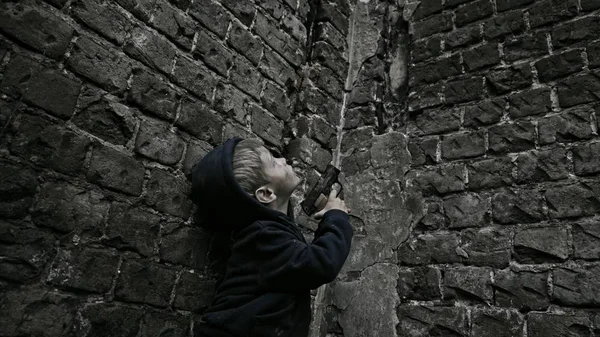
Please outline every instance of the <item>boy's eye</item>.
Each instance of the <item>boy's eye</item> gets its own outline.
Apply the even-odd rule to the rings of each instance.
[[[276,150],[271,149],[270,152],[274,158],[281,158],[282,156],[280,152]]]

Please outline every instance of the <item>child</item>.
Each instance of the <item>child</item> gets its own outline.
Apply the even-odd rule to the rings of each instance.
[[[234,241],[223,279],[217,288],[213,302],[203,315],[200,323],[195,325],[194,337],[232,337],[253,336],[307,337],[310,320],[310,290],[334,280],[348,256],[353,232],[350,226],[346,207],[343,200],[337,198],[335,192],[331,193],[324,208],[314,215],[321,220],[312,243],[307,243],[288,212],[289,199],[300,180],[284,158],[276,158],[258,141],[232,138],[208,153],[194,168],[192,174],[192,197],[204,215],[203,223],[213,228],[231,230]]]

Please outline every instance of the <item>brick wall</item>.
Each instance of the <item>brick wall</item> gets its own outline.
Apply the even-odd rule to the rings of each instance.
[[[600,336],[599,294],[600,172],[598,132],[600,85],[600,1],[592,0],[413,0],[402,1],[288,0],[114,0],[4,1],[0,11],[0,173],[0,324],[3,336],[191,335],[194,322],[209,302],[222,266],[223,239],[194,226],[186,174],[201,155],[231,136],[258,137],[283,151],[301,169],[306,180],[295,196],[296,202],[330,161],[342,167],[346,198],[356,233],[351,254],[337,281],[315,292],[313,336]],[[308,238],[317,225],[296,209],[296,214]]]

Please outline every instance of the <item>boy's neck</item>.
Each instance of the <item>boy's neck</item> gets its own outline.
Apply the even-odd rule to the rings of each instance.
[[[269,204],[265,205],[266,206],[271,209],[279,211],[287,215],[288,208],[289,202],[289,198],[285,198],[284,200],[276,200]]]

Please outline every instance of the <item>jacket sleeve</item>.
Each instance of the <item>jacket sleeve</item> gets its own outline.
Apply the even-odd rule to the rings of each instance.
[[[261,286],[265,287],[271,291],[278,291],[285,292],[312,289],[333,281],[341,269],[348,256],[350,248],[353,231],[349,223],[348,214],[339,210],[330,210],[324,214],[312,244],[307,244],[300,240],[292,233],[273,225],[265,225],[258,237],[257,248],[263,262],[259,267]]]

